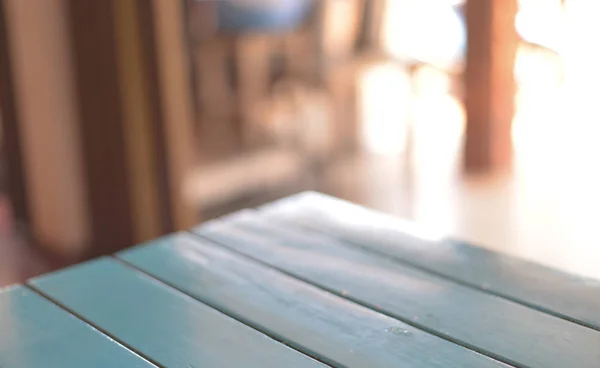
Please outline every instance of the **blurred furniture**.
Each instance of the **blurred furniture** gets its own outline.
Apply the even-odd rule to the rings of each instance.
[[[413,224],[317,193],[302,193],[253,210],[240,211],[184,232],[172,234],[124,251],[34,279],[0,291],[0,365],[5,368],[47,367],[307,367],[340,366],[352,368],[375,367],[532,367],[559,368],[571,366],[596,368],[600,357],[600,299],[600,282],[577,277],[450,239],[437,238]]]
[[[346,1],[334,0],[321,1],[301,0],[290,0],[281,2],[189,1],[190,32],[193,42],[199,122],[207,136],[217,136],[233,146],[257,147],[265,143],[265,135],[269,135],[265,113],[279,81],[297,86],[322,88],[331,97],[335,118],[340,143],[352,137],[343,130],[353,130],[355,116],[350,115],[354,108],[352,79],[354,75],[350,70],[356,63],[356,47],[364,33],[365,22],[362,15],[365,3],[359,0]]]
[[[357,133],[354,78],[360,62],[356,50],[363,33],[362,10],[366,3],[360,0],[342,1],[287,0],[283,1],[188,1],[188,27],[192,44],[199,159],[200,163],[195,171],[193,197],[203,212],[210,211],[206,206],[215,206],[236,200],[245,195],[260,196],[262,192],[273,191],[277,188],[288,188],[288,193],[308,184],[313,170],[334,155],[355,146]],[[255,170],[251,168],[263,166],[272,170]],[[244,177],[244,181],[223,179]]]
[[[54,252],[73,257],[83,257],[103,253],[177,229],[185,228],[196,221],[195,208],[184,196],[185,177],[194,164],[192,101],[185,33],[182,26],[184,13],[183,2],[175,1],[112,0],[96,2],[61,0],[1,1],[2,14],[0,87],[2,122],[10,147],[7,147],[10,195],[19,221],[24,223],[36,240]]]
[[[286,0],[284,1],[188,1],[188,20],[193,52],[193,64],[195,68],[196,108],[201,128],[200,140],[204,143],[202,154],[212,156],[210,151],[235,150],[239,147],[255,147],[260,144],[256,115],[257,106],[267,97],[272,79],[272,66],[278,41],[282,36],[305,24],[315,5],[314,0]],[[219,141],[219,145],[211,144],[215,137]],[[218,155],[223,152],[214,152]]]

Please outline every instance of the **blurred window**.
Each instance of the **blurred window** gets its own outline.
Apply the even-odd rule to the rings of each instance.
[[[464,1],[454,0],[387,0],[383,28],[383,43],[390,54],[398,59],[413,62],[428,63],[445,69],[450,68],[462,60],[466,44],[466,33],[463,16],[460,7]]]

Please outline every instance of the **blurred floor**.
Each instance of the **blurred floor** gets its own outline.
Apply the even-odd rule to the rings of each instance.
[[[324,192],[389,213],[417,221],[433,232],[446,234],[473,242],[481,246],[541,263],[574,273],[600,279],[600,248],[596,232],[600,195],[592,185],[580,185],[587,180],[584,175],[579,178],[573,177],[567,182],[562,182],[559,189],[551,183],[534,173],[522,176],[517,174],[485,178],[460,179],[452,175],[436,176],[408,166],[401,157],[366,155],[337,164],[328,174],[321,188]]]

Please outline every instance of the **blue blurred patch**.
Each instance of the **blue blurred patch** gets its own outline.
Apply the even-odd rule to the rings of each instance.
[[[244,31],[273,31],[291,29],[296,28],[304,22],[314,7],[315,0],[223,0],[218,2],[217,11],[220,31],[233,31],[237,32]]]

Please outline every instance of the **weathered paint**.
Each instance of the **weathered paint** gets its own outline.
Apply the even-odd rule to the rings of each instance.
[[[178,234],[117,254],[121,259],[198,299],[272,336],[331,365],[349,367],[420,367],[499,367],[503,364],[356,304],[312,286],[189,234]]]
[[[237,216],[229,216],[226,222],[214,221],[196,229],[197,232],[215,241],[344,297],[381,311],[389,315],[509,363],[525,365],[531,367],[566,367],[576,361],[578,367],[597,368],[600,364],[600,333],[596,331],[451,281],[429,273],[400,264],[388,258],[368,253],[350,246],[336,239],[304,230],[300,231],[271,224],[265,221],[252,220],[252,213],[243,213]]]
[[[82,321],[22,285],[0,291],[0,367],[5,368],[97,368],[116,367],[149,368],[154,366]]]
[[[286,221],[304,225],[332,235],[366,249],[382,253],[399,260],[490,293],[498,295],[584,325],[600,331],[600,281],[569,274],[538,264],[488,250],[452,239],[428,240],[428,234],[418,230],[417,225],[364,208],[354,204],[318,193],[306,192],[264,206],[259,216],[265,216],[272,222]]]
[[[321,364],[221,313],[141,273],[124,266],[114,259],[102,258],[32,280],[31,284],[131,347],[165,367],[220,367],[285,367],[306,368],[319,367]]]

